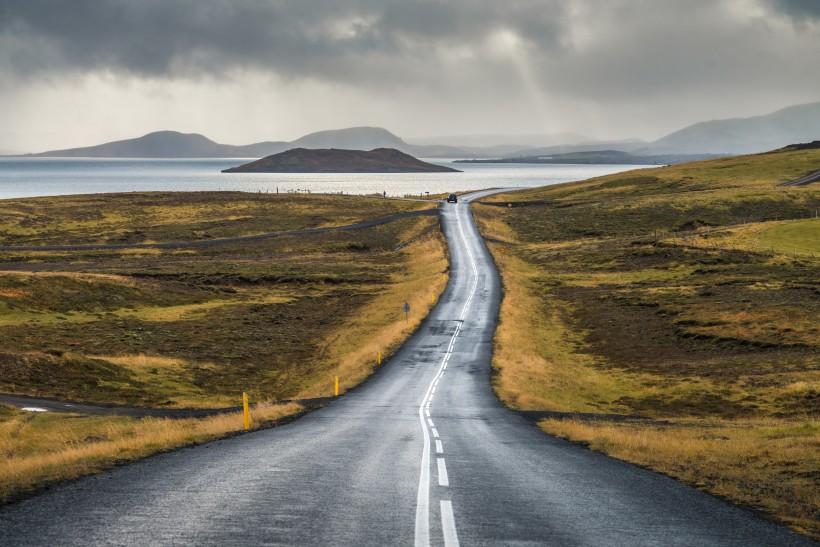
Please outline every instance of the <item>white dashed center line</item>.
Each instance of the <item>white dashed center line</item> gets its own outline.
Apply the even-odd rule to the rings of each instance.
[[[430,449],[430,433],[428,433],[428,424],[433,437],[439,439],[439,433],[433,425],[429,410],[433,395],[451,356],[456,340],[465,320],[471,302],[476,293],[478,282],[478,271],[475,258],[469,245],[461,218],[457,210],[456,217],[459,231],[471,265],[473,282],[461,313],[440,365],[424,396],[419,407],[419,417],[423,434],[423,448],[417,500],[415,530],[415,547],[430,547],[429,513]],[[458,546],[458,542],[451,500],[441,500],[441,508],[442,528],[446,547]],[[437,458],[439,485],[450,486],[444,458]],[[440,440],[436,440],[436,452],[440,454],[444,451]],[[428,423],[424,422],[426,413]]]
[[[451,500],[442,500],[440,504],[441,508],[441,515],[442,527],[444,538],[444,543],[445,547],[458,547],[459,543],[457,535],[453,510]]]
[[[445,462],[445,458],[437,458],[438,472],[438,478],[440,486],[449,486],[449,481]]]

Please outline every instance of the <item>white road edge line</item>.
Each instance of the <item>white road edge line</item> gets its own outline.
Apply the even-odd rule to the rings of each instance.
[[[440,486],[449,486],[449,480],[447,471],[446,467],[446,463],[444,458],[437,458],[438,474],[438,481]]]
[[[459,543],[457,535],[453,510],[451,500],[441,500],[440,504],[441,508],[441,520],[445,547],[459,547]]]
[[[434,383],[446,367],[448,360],[456,339],[461,329],[462,323],[458,323],[448,346],[447,351],[419,406],[419,418],[423,433],[423,449],[419,482],[415,523],[415,547],[428,547],[430,543],[429,512],[430,453],[430,438],[424,416],[424,409],[434,390]],[[465,245],[470,261],[473,274],[473,283],[459,320],[463,322],[478,285],[478,271],[473,253],[469,245]],[[456,542],[447,544],[447,531],[445,531],[445,545],[458,545],[451,505],[449,511],[452,533],[451,540]],[[456,214],[457,223],[464,243],[467,241],[462,222],[457,209]],[[432,427],[433,436],[438,437],[438,432]],[[442,521],[445,516],[442,512]]]

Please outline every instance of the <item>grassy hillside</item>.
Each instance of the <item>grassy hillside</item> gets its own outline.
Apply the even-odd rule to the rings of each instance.
[[[495,387],[503,401],[516,408],[644,417],[619,421],[586,419],[544,420],[541,425],[547,431],[589,444],[597,450],[656,469],[738,502],[755,507],[817,537],[820,532],[817,491],[820,484],[820,323],[820,253],[820,219],[810,219],[820,207],[820,185],[783,188],[776,185],[820,169],[820,150],[799,150],[723,159],[624,173],[585,181],[495,196],[476,206],[475,215],[501,268],[505,291],[495,358]]]
[[[421,319],[445,284],[447,264],[444,242],[435,217],[414,217],[356,232],[335,232],[176,250],[158,249],[0,252],[0,392],[100,403],[116,403],[167,408],[236,406],[245,390],[255,403],[329,396],[338,375],[342,393],[374,371],[378,351],[388,356],[410,333],[414,322]],[[400,202],[338,197],[200,193],[183,195],[116,195],[1,201],[8,232],[16,243],[117,241],[138,222],[147,240],[176,240],[203,230],[219,236],[321,225],[339,225],[419,206]],[[241,428],[241,418],[173,421],[45,416],[8,410],[0,413],[4,462],[0,476],[0,502],[43,482],[107,467],[113,463]],[[301,410],[298,405],[262,407],[254,415],[257,426]],[[405,323],[402,307],[406,298],[412,306],[411,323]]]
[[[264,233],[343,225],[418,209],[429,208],[430,204],[409,201],[366,199],[357,197],[302,194],[280,194],[229,192],[147,192],[135,193],[80,195],[0,200],[0,246],[26,245],[104,244],[171,242],[243,236]]]

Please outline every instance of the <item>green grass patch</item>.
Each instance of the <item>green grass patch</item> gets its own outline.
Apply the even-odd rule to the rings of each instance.
[[[777,251],[784,253],[814,254],[820,256],[820,219],[810,219],[777,225],[760,232],[758,236],[764,246],[768,246]]]

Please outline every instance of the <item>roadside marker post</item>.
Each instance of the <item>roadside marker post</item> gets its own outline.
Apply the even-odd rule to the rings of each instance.
[[[337,376],[335,377],[334,390],[334,396],[338,396],[339,394],[339,377]]]
[[[382,356],[381,352],[378,352],[377,355],[377,364],[380,365],[381,365],[382,360]]]
[[[410,306],[408,302],[405,302],[405,303],[403,308],[406,316],[406,322],[409,322],[409,316]]]
[[[247,393],[243,391],[243,403],[244,425],[244,429],[248,431],[250,427],[249,408],[249,398]]]

